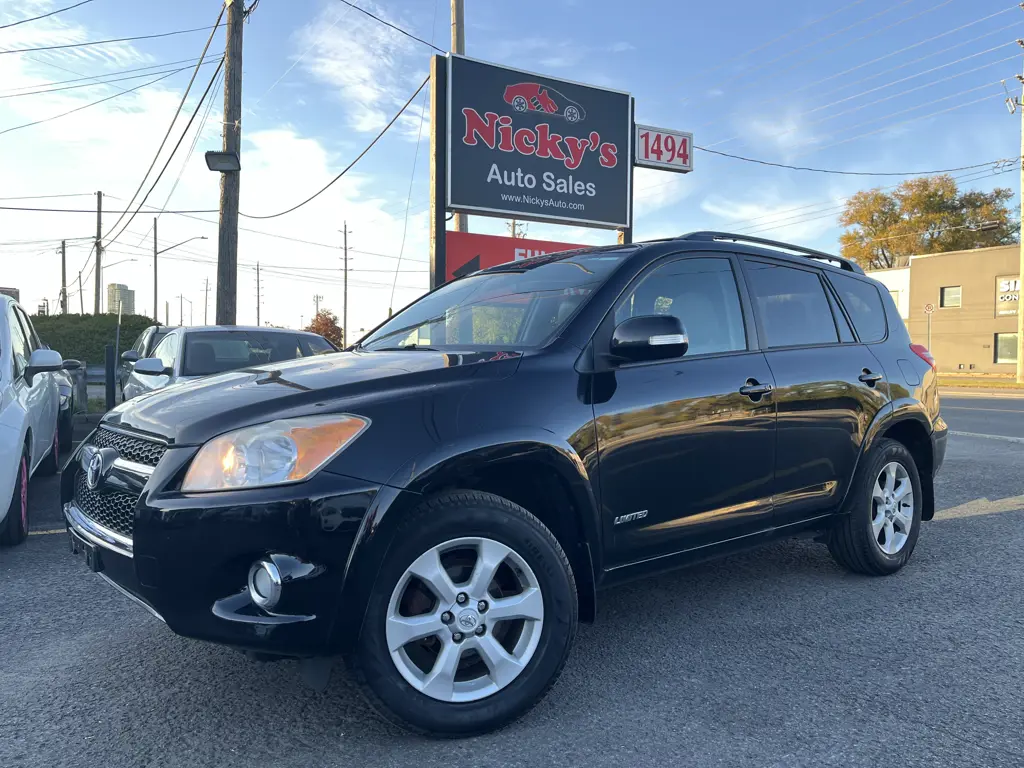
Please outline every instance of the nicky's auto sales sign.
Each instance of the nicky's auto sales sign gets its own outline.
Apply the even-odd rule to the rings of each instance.
[[[448,65],[447,208],[483,214],[609,228],[624,228],[630,223],[632,147],[631,97],[627,93],[574,83],[452,55]]]

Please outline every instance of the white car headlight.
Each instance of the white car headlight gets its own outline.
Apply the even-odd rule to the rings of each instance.
[[[221,491],[292,483],[306,480],[337,455],[370,425],[368,419],[348,414],[336,414],[280,420],[245,428],[216,437],[205,444],[194,459],[185,477],[182,487],[183,492]]]

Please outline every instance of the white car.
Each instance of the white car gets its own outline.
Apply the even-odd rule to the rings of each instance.
[[[29,507],[28,500],[29,480],[36,471],[51,475],[59,470],[59,445],[58,436],[59,390],[53,373],[63,368],[61,355],[41,344],[27,315],[17,302],[7,295],[0,295],[0,545],[13,545],[22,542],[27,537]]]

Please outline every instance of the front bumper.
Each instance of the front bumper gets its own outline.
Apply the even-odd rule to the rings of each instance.
[[[316,655],[333,651],[331,641],[349,553],[359,527],[381,486],[324,471],[306,483],[280,487],[207,494],[183,494],[175,490],[181,470],[193,456],[195,448],[169,448],[147,483],[135,507],[132,537],[120,536],[87,518],[73,497],[77,457],[73,457],[62,481],[62,500],[67,528],[99,551],[100,575],[162,620],[177,634],[264,653],[294,656]],[[281,604],[272,615],[254,606],[244,591],[251,562],[271,553],[282,553],[318,566],[313,577],[299,580],[285,588]]]

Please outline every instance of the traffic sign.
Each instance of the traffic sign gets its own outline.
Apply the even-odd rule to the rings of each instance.
[[[929,315],[933,313],[935,309],[934,304],[930,303],[926,303],[924,307],[924,312]]]

